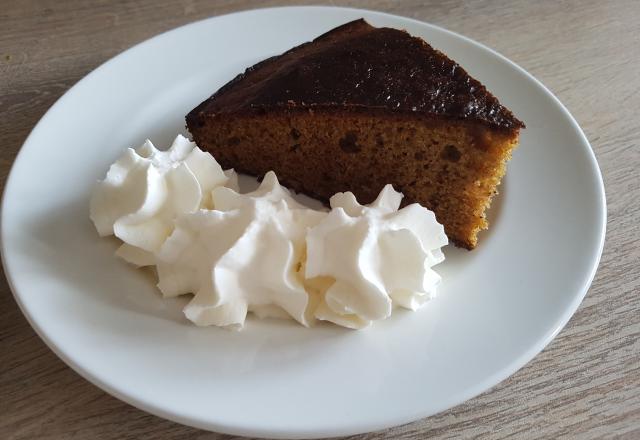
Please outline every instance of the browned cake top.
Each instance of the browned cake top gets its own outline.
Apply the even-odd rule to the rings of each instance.
[[[282,54],[263,61],[249,68],[220,89],[210,98],[194,109],[188,117],[201,113],[238,113],[278,108],[335,107],[347,109],[364,108],[378,108],[404,113],[419,113],[457,119],[478,121],[498,128],[515,129],[525,126],[476,80],[457,64],[419,38],[413,37],[404,31],[390,28],[376,28],[360,19],[334,29],[310,42],[296,47]]]

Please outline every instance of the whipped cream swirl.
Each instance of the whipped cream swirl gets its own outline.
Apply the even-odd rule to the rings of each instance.
[[[326,213],[305,208],[293,200],[287,190],[280,185],[274,173],[269,171],[256,191],[242,195],[229,188],[216,188],[212,195],[215,210],[201,210],[178,218],[175,230],[162,247],[158,255],[159,288],[166,297],[190,293],[196,294],[184,311],[187,317],[197,325],[209,325],[242,327],[249,310],[262,317],[290,317],[308,327],[312,314],[300,264],[303,259],[306,231],[325,217]]]
[[[173,230],[176,218],[181,214],[193,212],[201,208],[209,209],[213,208],[211,192],[214,188],[235,182],[235,173],[231,170],[225,173],[213,157],[179,134],[167,151],[160,151],[148,140],[138,149],[129,148],[109,169],[105,179],[99,182],[92,195],[90,206],[90,215],[100,236],[114,235],[124,242],[116,254],[138,266],[154,264],[154,256]]]
[[[360,206],[352,192],[338,193],[330,199],[331,211],[327,217],[308,232],[305,274],[309,288],[321,295],[321,301],[315,312],[316,318],[352,328],[363,328],[373,321],[389,317],[394,305],[415,310],[434,297],[441,278],[431,267],[443,261],[444,256],[440,248],[448,243],[443,226],[437,222],[433,213],[418,204],[413,204],[399,210],[402,194],[393,190],[392,185],[386,185],[373,203],[366,206]]]

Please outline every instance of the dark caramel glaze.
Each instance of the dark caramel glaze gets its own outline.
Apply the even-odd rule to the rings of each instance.
[[[389,110],[400,113],[415,113],[461,120],[472,120],[494,127],[514,131],[525,126],[476,80],[457,64],[419,38],[413,37],[404,31],[390,28],[376,28],[360,19],[336,28],[310,42],[296,47],[280,55],[265,60],[251,67],[228,83],[187,115],[188,126],[200,120],[205,115],[260,112],[276,108],[299,109],[320,108],[362,109],[373,108]]]

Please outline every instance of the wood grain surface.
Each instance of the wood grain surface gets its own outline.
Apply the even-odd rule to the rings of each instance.
[[[330,4],[368,8],[416,18],[456,31],[494,48],[532,73],[553,91],[575,116],[591,141],[604,176],[608,202],[608,231],[602,262],[587,297],[565,329],[539,356],[510,378],[475,399],[435,416],[390,430],[352,437],[356,439],[405,438],[521,438],[640,439],[640,144],[640,1],[447,1],[432,2],[371,0],[360,2],[335,1]],[[287,4],[292,2],[159,0],[130,1],[70,1],[0,0],[0,171],[2,187],[18,150],[32,128],[51,105],[77,81],[101,63],[134,44],[171,28],[202,18],[244,9]],[[2,275],[0,279],[0,439],[227,439],[231,437],[190,428],[149,415],[113,398],[78,376],[53,354],[35,334],[19,310]]]

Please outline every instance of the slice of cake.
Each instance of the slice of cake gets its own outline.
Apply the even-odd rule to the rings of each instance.
[[[485,215],[524,125],[476,80],[457,64],[422,40],[400,30],[373,27],[361,19],[338,27],[312,41],[254,65],[228,83],[186,116],[187,125],[197,145],[211,152],[223,167],[259,176],[273,169],[288,187],[326,201],[335,192],[352,191],[361,203],[371,203],[387,182],[405,194],[404,204],[418,202],[435,212],[451,241],[470,250],[476,246],[478,232],[488,226]]]

